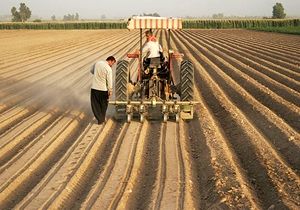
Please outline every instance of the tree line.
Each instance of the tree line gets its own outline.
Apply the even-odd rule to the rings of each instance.
[[[24,3],[20,3],[20,6],[18,11],[16,7],[12,7],[11,10],[12,18],[12,22],[24,22],[30,19],[32,13],[29,7]],[[272,17],[274,19],[284,19],[286,16],[282,3],[277,3],[273,6]],[[78,21],[79,19],[79,15],[77,12],[74,16],[74,14],[70,14],[64,15],[63,20],[64,21]],[[220,13],[212,15],[213,19],[223,19],[224,17],[225,16],[221,13]],[[157,13],[148,13],[150,14],[145,13],[144,12],[142,16],[151,16],[158,17],[161,16]],[[56,18],[54,14],[51,18],[52,20],[56,20]],[[34,21],[37,22],[41,22],[39,21]],[[103,18],[105,17],[100,17]]]

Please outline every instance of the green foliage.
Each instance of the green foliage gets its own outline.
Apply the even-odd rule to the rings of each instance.
[[[42,22],[42,20],[40,19],[37,19],[33,20],[33,22]]]
[[[286,17],[286,14],[284,12],[284,8],[282,4],[280,3],[276,3],[273,7],[273,14],[272,18],[277,19],[282,19]]]
[[[12,17],[12,20],[14,22],[24,22],[28,20],[31,16],[31,10],[24,4],[26,3],[20,3],[19,11],[17,11],[16,7],[12,7],[11,11],[13,19]]]
[[[217,14],[213,14],[212,17],[214,19],[223,19],[224,18],[224,14],[223,13],[219,13]]]
[[[63,20],[64,21],[78,21],[79,19],[79,15],[77,12],[75,15],[73,14],[64,15]]]
[[[139,16],[148,16],[159,17],[161,16],[157,13],[150,13],[146,14],[148,13],[142,13],[144,14]]]
[[[184,20],[183,23],[183,28],[189,29],[193,29],[204,28],[211,29],[216,28],[214,29],[237,28],[256,28],[277,27],[285,27],[289,26],[291,27],[300,26],[300,19],[264,19],[234,20],[204,20],[200,19],[202,20]]]
[[[291,34],[300,35],[300,26],[296,27],[274,27],[258,28],[251,28],[251,30],[263,31],[270,32],[283,33],[287,34]]]
[[[257,29],[273,28],[272,30],[276,30],[274,28],[279,28],[290,27],[291,29],[296,27],[300,27],[300,19],[261,19],[239,20],[228,20],[222,19],[224,20],[183,20],[183,28],[185,29],[212,28],[217,29],[236,28]],[[124,21],[120,21],[112,22],[108,21],[94,22],[78,22],[47,22],[17,23],[0,23],[0,29],[35,29],[44,30],[53,29],[57,30],[80,29],[126,29],[128,24]]]
[[[118,22],[40,22],[42,23],[37,22],[33,22],[29,23],[30,22],[24,23],[0,23],[0,30],[3,29],[26,29],[45,30],[49,30],[53,29],[58,30],[62,30],[83,29],[124,29],[128,28],[126,22],[122,22],[120,21]]]

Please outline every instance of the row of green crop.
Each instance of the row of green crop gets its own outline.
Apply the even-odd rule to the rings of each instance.
[[[39,23],[26,22],[24,23],[0,23],[0,30],[3,29],[34,29],[39,30],[37,29],[46,30],[50,29],[61,30],[84,29],[121,29],[126,28],[126,23],[124,22],[63,22],[59,23],[55,22],[49,23],[45,22]]]
[[[224,28],[256,28],[277,27],[289,27],[300,26],[300,19],[286,19],[282,20],[266,19],[253,19],[251,20],[191,20],[183,21],[183,28],[189,29],[208,28],[215,28],[219,29]]]
[[[250,28],[248,29],[260,31],[273,32],[280,33],[291,34],[300,35],[300,26],[296,27],[274,27],[258,28]]]
[[[183,20],[183,28],[188,29],[214,28],[258,28],[281,27],[295,27],[300,26],[300,19],[286,19],[282,20],[266,19],[237,20],[200,20]],[[30,22],[22,23],[0,23],[0,30],[3,29],[41,29],[45,30],[50,29],[56,29],[60,30],[71,29],[126,29],[126,22],[122,21],[116,22],[48,22],[34,23]]]

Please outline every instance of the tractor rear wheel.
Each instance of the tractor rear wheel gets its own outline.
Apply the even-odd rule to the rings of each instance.
[[[115,85],[115,95],[116,101],[126,101],[127,99],[127,88],[128,78],[129,66],[129,62],[125,60],[121,60],[117,62],[116,72]]]
[[[194,97],[194,67],[192,62],[188,60],[185,60],[181,62],[180,71],[180,95],[181,101],[193,101]]]
[[[128,96],[127,95],[127,88],[129,69],[129,62],[125,60],[121,60],[117,62],[116,72],[115,83],[115,100],[118,101],[127,101]],[[116,112],[115,114],[115,118],[118,120],[120,120],[126,117],[126,105],[116,105],[115,108]]]

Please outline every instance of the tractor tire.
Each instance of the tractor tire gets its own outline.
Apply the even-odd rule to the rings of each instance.
[[[181,62],[180,71],[180,95],[181,101],[193,101],[194,97],[194,66],[192,62],[188,60],[185,60]]]
[[[125,60],[121,60],[117,62],[116,72],[115,83],[115,97],[116,101],[126,101],[127,99],[127,88],[129,69],[129,62]]]

